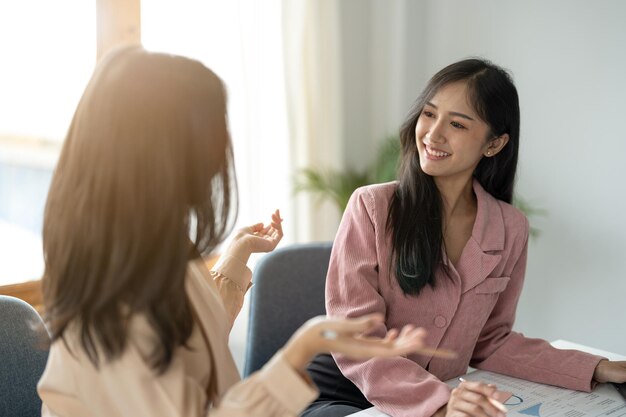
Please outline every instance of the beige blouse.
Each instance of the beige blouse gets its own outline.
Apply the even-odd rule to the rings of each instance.
[[[234,320],[242,306],[244,293],[250,286],[251,272],[243,263],[230,256],[224,256],[214,268],[215,272],[211,275],[201,260],[190,262],[185,286],[187,294],[197,313],[200,322],[196,325],[188,342],[189,348],[181,347],[176,349],[172,362],[165,373],[158,375],[147,364],[146,360],[155,341],[154,333],[143,316],[133,318],[126,350],[119,358],[95,368],[80,347],[75,334],[69,330],[66,338],[70,349],[60,340],[55,341],[51,347],[46,369],[38,385],[38,391],[43,403],[41,416],[58,417],[108,417],[117,416],[184,417],[297,416],[317,395],[317,391],[287,363],[279,352],[260,370],[245,380],[241,381],[228,346],[228,336]],[[203,328],[210,346],[207,346],[199,326]]]

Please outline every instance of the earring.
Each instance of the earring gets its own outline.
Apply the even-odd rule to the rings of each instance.
[[[486,155],[489,156],[491,156],[491,151],[487,151]]]

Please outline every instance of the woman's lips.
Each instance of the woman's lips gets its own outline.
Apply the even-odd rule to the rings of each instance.
[[[426,155],[429,160],[441,160],[446,158],[450,156],[451,154],[431,147],[427,145],[425,145]]]

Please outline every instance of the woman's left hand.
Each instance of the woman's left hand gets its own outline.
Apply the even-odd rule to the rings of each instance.
[[[612,382],[617,383],[622,383],[626,382],[626,361],[609,361],[604,359],[599,362],[595,369],[593,377],[594,380],[600,383]]]
[[[283,236],[282,221],[278,208],[271,216],[271,221],[266,227],[263,223],[259,223],[240,229],[236,234],[232,243],[236,252],[246,257],[253,253],[269,252],[275,249]]]

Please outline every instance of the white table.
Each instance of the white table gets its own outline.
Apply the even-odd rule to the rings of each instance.
[[[574,349],[601,356],[608,358],[610,360],[626,360],[626,356],[621,355],[587,346],[563,340],[557,340],[550,343],[555,347],[561,349]],[[350,415],[347,417],[389,417],[389,416],[373,407]],[[600,390],[610,395],[614,395],[619,399],[619,395],[612,386],[605,384],[599,384],[594,391]]]

